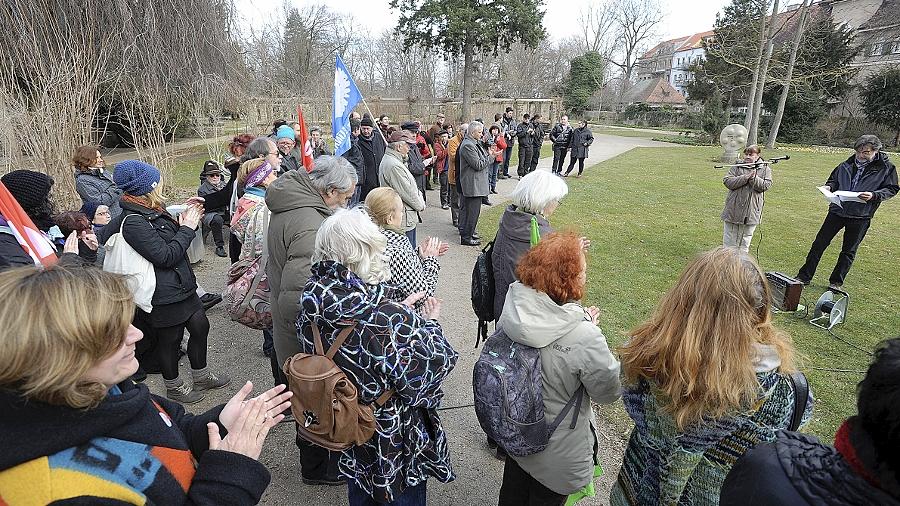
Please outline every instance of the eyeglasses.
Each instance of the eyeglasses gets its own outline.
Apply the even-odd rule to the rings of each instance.
[[[94,214],[96,215],[106,215],[106,216],[110,215],[110,212],[108,211],[99,211]]]

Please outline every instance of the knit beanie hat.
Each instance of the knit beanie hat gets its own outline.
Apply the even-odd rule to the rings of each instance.
[[[276,139],[288,138],[295,141],[296,134],[293,128],[287,125],[281,125],[276,131]]]
[[[28,210],[34,209],[41,205],[48,198],[51,188],[54,183],[53,178],[46,174],[39,172],[30,170],[20,169],[8,173],[0,179],[23,209]]]
[[[86,215],[89,220],[93,221],[99,204],[96,202],[88,201],[83,203],[82,207],[80,208],[80,212]]]
[[[159,183],[161,179],[160,171],[155,167],[145,162],[138,160],[126,160],[117,164],[113,175],[113,179],[116,185],[126,193],[135,196],[141,196],[151,192]]]
[[[373,120],[370,116],[364,116],[361,121],[360,124],[362,126],[374,127],[375,125],[374,121]]]

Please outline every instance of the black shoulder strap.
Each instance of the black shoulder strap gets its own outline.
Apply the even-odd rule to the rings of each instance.
[[[793,386],[794,396],[794,408],[788,430],[792,431],[796,431],[799,427],[806,409],[809,392],[809,387],[807,379],[802,372],[797,371],[790,374],[789,378]]]
[[[570,430],[575,428],[577,423],[585,391],[584,385],[581,385],[569,400],[548,428],[548,434],[552,435],[572,408],[574,408],[574,413],[569,428]]]

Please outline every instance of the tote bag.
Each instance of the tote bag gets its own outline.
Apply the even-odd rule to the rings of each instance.
[[[149,314],[152,310],[151,302],[156,286],[156,279],[153,265],[143,257],[127,242],[122,234],[123,223],[131,214],[122,219],[119,231],[111,236],[106,242],[103,266],[104,271],[127,275],[127,283],[134,297],[135,304],[142,310]],[[142,219],[139,215],[136,219]]]
[[[266,267],[268,256],[267,240],[264,233],[262,244],[262,252],[261,256],[251,260],[247,259],[235,262],[229,270],[223,297],[226,312],[232,320],[253,329],[260,330],[272,328],[272,320],[269,283],[266,274]],[[262,217],[262,229],[268,231],[269,211],[265,210]]]

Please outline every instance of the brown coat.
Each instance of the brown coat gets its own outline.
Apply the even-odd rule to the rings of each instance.
[[[465,136],[463,132],[459,132],[454,137],[449,140],[447,149],[449,158],[448,181],[450,185],[456,185],[457,177],[456,153]]]
[[[730,190],[726,198],[725,205],[721,217],[724,222],[751,225],[756,225],[760,223],[764,199],[762,193],[769,189],[772,183],[772,173],[771,168],[767,163],[758,167],[756,176],[751,178],[750,173],[755,169],[751,166],[737,165],[731,168],[723,180],[723,184]]]

